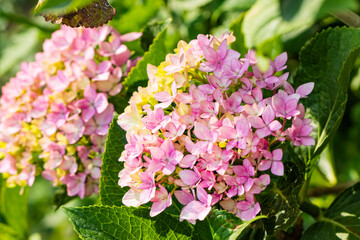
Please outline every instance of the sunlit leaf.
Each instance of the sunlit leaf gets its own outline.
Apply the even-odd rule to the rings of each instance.
[[[124,206],[120,207],[96,206],[89,206],[91,207],[73,208],[63,208],[65,212],[69,217],[73,224],[76,231],[84,239],[96,239],[100,240],[115,239],[131,239],[135,240],[142,239],[167,239],[180,240],[191,239],[193,228],[186,222],[179,222],[179,219],[163,212],[160,217],[152,218],[149,215],[149,209],[144,207],[134,208],[129,208]]]
[[[360,239],[360,183],[358,183],[353,186],[347,189],[338,196],[327,210],[324,215],[319,217],[318,221],[311,226],[306,230],[302,239],[307,240],[323,239],[332,240],[344,239],[351,240]]]
[[[302,50],[300,54],[300,65],[294,80],[295,87],[307,82],[314,82],[315,86],[313,91],[303,102],[308,110],[307,117],[311,119],[314,127],[313,136],[317,144],[312,148],[307,160],[312,160],[309,163],[312,168],[315,164],[318,156],[325,147],[338,128],[344,115],[347,99],[347,92],[349,85],[350,74],[353,67],[354,63],[360,52],[360,29],[348,28],[337,28],[324,31],[311,40]]]

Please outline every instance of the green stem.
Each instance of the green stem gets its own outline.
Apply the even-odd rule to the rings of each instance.
[[[313,217],[314,219],[318,219],[322,214],[322,213],[321,209],[317,206],[313,204],[309,201],[304,201],[300,206],[300,210],[301,210],[306,213],[307,213]]]
[[[311,175],[309,177],[308,175],[305,181],[305,182],[301,188],[299,195],[299,203],[302,204],[304,202],[307,197],[308,193],[308,188],[310,183]]]
[[[346,10],[342,11],[329,13],[333,16],[350,27],[360,28],[360,16],[353,12],[349,10]]]
[[[316,197],[333,194],[338,194],[344,190],[357,183],[359,181],[351,181],[349,182],[341,183],[331,187],[318,187],[310,189],[309,190],[307,193],[307,196],[310,197]]]

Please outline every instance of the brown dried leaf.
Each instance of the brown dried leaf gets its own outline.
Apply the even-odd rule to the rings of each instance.
[[[77,27],[83,27],[92,28],[101,26],[105,24],[115,16],[116,10],[105,0],[99,0],[94,2],[76,11],[62,15],[42,14],[46,21],[51,21],[52,23],[63,24],[74,28]]]

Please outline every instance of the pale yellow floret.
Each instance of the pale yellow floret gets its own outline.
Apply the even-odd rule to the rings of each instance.
[[[48,73],[50,75],[54,75],[56,74],[58,70],[64,70],[65,68],[64,62],[60,61],[53,63],[52,63],[48,61],[43,61],[42,63],[44,71]]]
[[[2,148],[6,148],[7,143],[2,141],[0,141],[0,150]]]
[[[9,146],[7,150],[8,154],[15,156],[17,155],[17,153],[21,151],[21,149],[20,145],[16,145],[14,144],[10,146]]]
[[[184,103],[180,103],[178,106],[177,111],[180,116],[186,115],[190,113],[191,108],[186,104]]]
[[[235,42],[236,39],[232,32],[230,33],[225,33],[221,36],[219,37],[221,38],[217,38],[215,37],[213,41],[212,46],[216,51],[220,45],[222,41],[226,39],[227,41],[227,45],[231,44],[231,43]]]
[[[50,105],[52,103],[63,103],[65,102],[63,98],[63,93],[61,92],[54,92],[53,94],[49,95],[49,101]]]
[[[74,155],[76,152],[76,147],[72,145],[67,145],[66,148],[67,155]]]
[[[40,128],[39,130],[40,120],[36,119],[35,119],[33,120],[32,121],[30,125],[30,130],[37,138],[41,138],[42,134]]]
[[[68,91],[63,91],[62,94],[62,99],[63,99],[65,103],[69,103],[76,99],[77,97],[77,89],[75,87],[71,87],[74,85],[72,84],[70,89],[66,90]]]
[[[26,180],[20,180],[18,177],[18,175],[13,175],[8,178],[7,178],[6,182],[6,186],[9,188],[13,188],[17,186],[21,186],[23,187],[27,186]]]
[[[222,141],[224,142],[220,142],[219,145],[220,148],[225,148],[227,145],[226,141]]]
[[[177,45],[177,47],[174,51],[177,53],[179,53],[179,49],[182,48],[183,48],[183,49],[186,54],[187,50],[192,46],[186,42],[182,40],[180,40]]]
[[[65,170],[63,170],[59,168],[57,168],[56,171],[57,175],[59,178],[68,174],[69,173]]]
[[[130,176],[132,180],[130,188],[131,187],[135,187],[136,189],[138,185],[139,186],[142,182],[141,177],[140,179],[139,173],[143,171],[144,170],[139,170],[139,171],[131,175]]]
[[[67,139],[65,135],[59,132],[57,133],[56,134],[56,139],[58,142],[58,144],[63,145],[67,145],[68,143]]]
[[[38,146],[39,132],[37,128],[31,124],[22,122],[21,136],[18,137],[18,142],[20,146],[23,146],[29,149],[32,149],[37,147]]]

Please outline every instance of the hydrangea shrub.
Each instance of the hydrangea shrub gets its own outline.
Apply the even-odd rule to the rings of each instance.
[[[300,100],[309,96],[314,87],[314,82],[305,83],[295,89],[288,81],[289,73],[285,72],[287,57],[286,51],[269,62],[268,70],[263,71],[257,64],[255,53],[251,50],[242,58],[239,52],[229,48],[229,44],[235,41],[233,34],[224,34],[219,38],[201,35],[188,43],[183,41],[179,42],[174,54],[167,55],[166,60],[158,66],[148,65],[147,71],[149,80],[147,87],[141,88],[133,94],[124,113],[118,116],[118,123],[126,132],[127,142],[119,160],[124,162],[124,168],[120,171],[118,184],[122,187],[131,187],[122,199],[123,205],[136,207],[151,202],[150,216],[154,217],[173,204],[174,197],[183,207],[180,214],[180,221],[186,220],[193,224],[198,220],[204,220],[211,210],[212,206],[217,205],[245,221],[253,219],[262,209],[256,198],[270,183],[272,175],[282,176],[286,167],[282,162],[284,141],[292,142],[294,146],[308,146],[316,144],[314,139],[309,136],[312,131],[311,120],[305,118],[305,109]]]
[[[0,152],[1,156],[0,165],[0,171],[6,179],[8,186],[32,186],[36,175],[40,174],[55,185],[66,185],[68,195],[83,198],[99,191],[100,168],[102,163],[101,157],[104,150],[106,135],[113,117],[114,109],[113,105],[108,102],[108,97],[118,94],[122,88],[122,80],[137,60],[130,60],[131,51],[122,43],[140,38],[141,33],[129,33],[121,36],[113,27],[106,26],[95,29],[80,28],[74,29],[64,26],[59,30],[53,33],[51,39],[45,41],[43,45],[43,52],[37,53],[34,62],[22,63],[21,71],[2,88],[2,95],[0,101]]]

